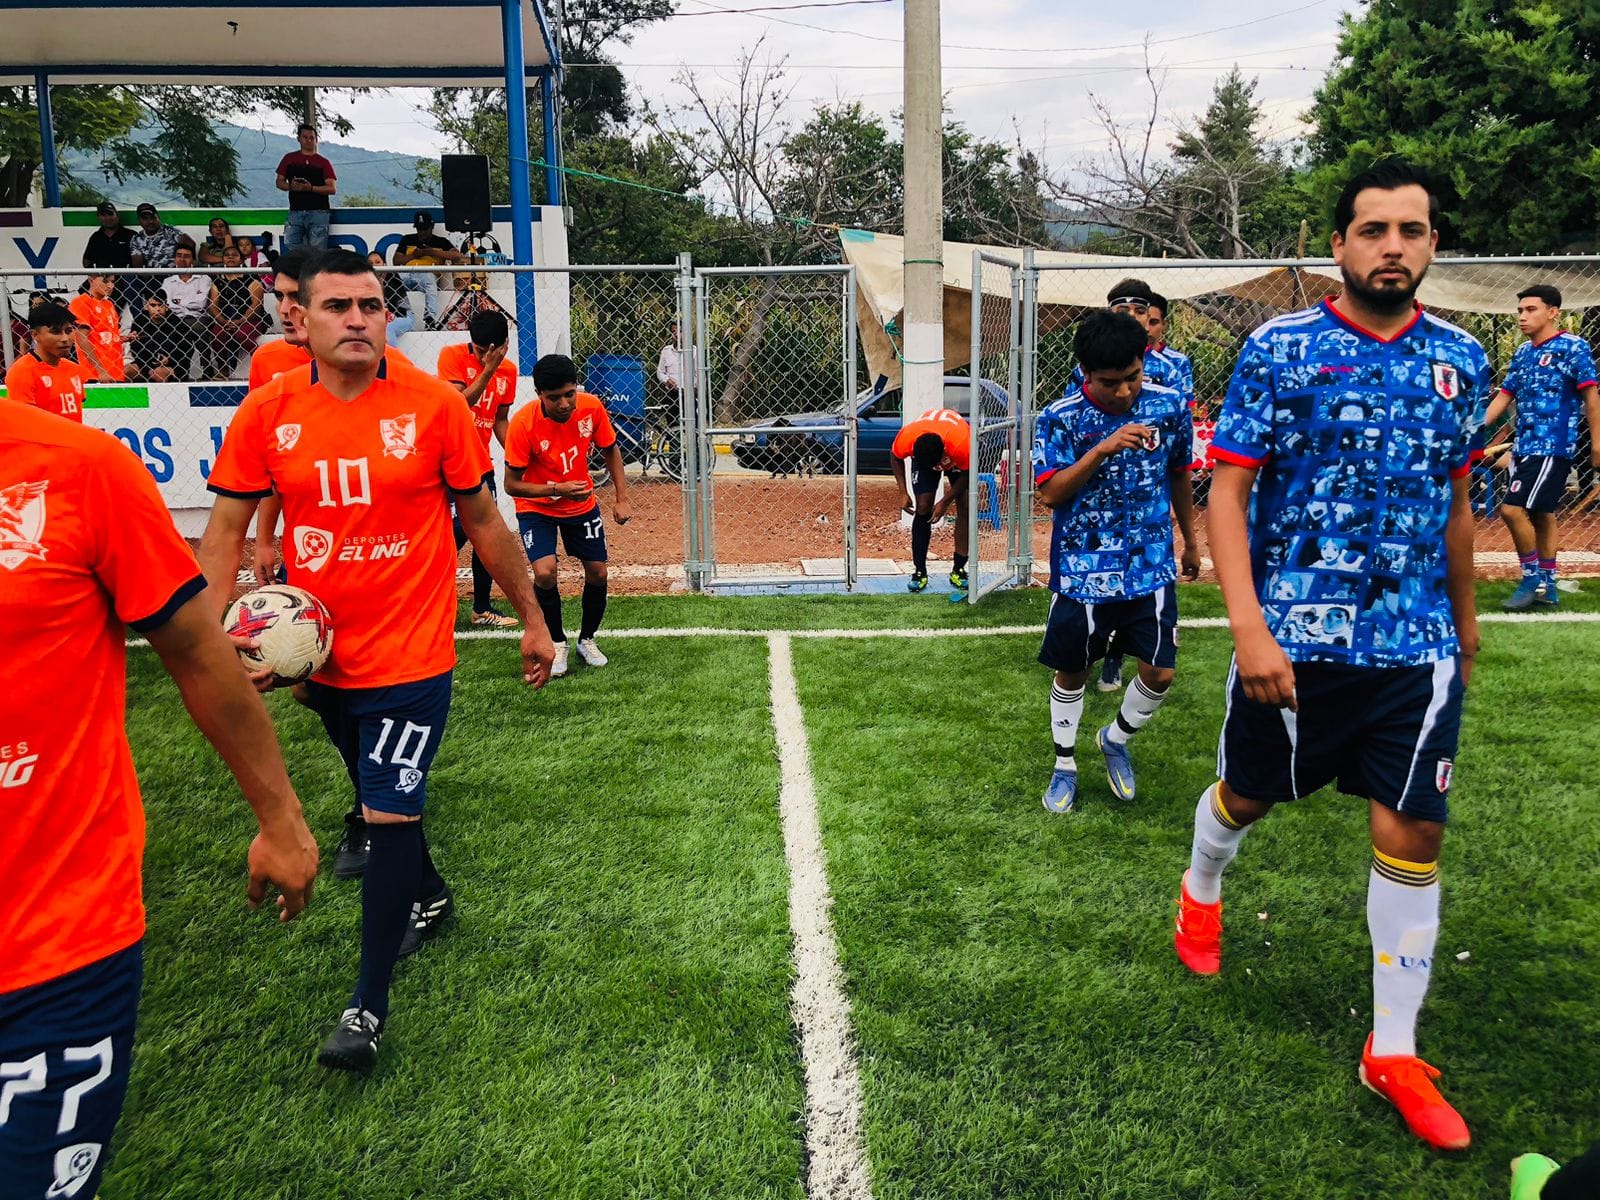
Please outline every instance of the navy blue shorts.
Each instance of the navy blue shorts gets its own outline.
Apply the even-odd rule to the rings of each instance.
[[[569,517],[551,517],[544,514],[524,512],[518,514],[518,525],[529,563],[556,555],[556,542],[558,530],[567,555],[587,562],[606,562],[607,554],[604,523],[599,505],[597,501],[589,512]]]
[[[1069,674],[1085,671],[1106,656],[1114,641],[1115,654],[1131,654],[1140,661],[1166,670],[1175,667],[1178,643],[1176,590],[1173,583],[1156,592],[1130,599],[1088,602],[1053,593],[1044,638],[1038,657],[1040,664]]]
[[[316,712],[344,762],[361,804],[382,812],[420,817],[425,803],[427,773],[441,743],[449,713],[453,671],[427,679],[377,688],[340,688],[312,681],[308,684],[308,705]]]
[[[966,472],[956,469],[945,471],[935,468],[925,470],[911,464],[911,489],[914,496],[929,494],[937,494],[941,477],[949,481],[949,488],[952,494],[958,494],[965,489]]]
[[[0,995],[0,1194],[32,1200],[93,1200],[107,1161],[107,1152],[127,1091],[143,971],[141,942],[56,979]]]
[[[1568,458],[1529,455],[1513,457],[1511,476],[1502,503],[1507,506],[1521,507],[1530,512],[1546,513],[1556,511],[1563,497],[1572,468],[1572,460]]]
[[[1247,799],[1278,803],[1302,798],[1335,781],[1341,793],[1373,800],[1416,819],[1445,822],[1464,697],[1457,658],[1417,666],[1385,668],[1329,663],[1293,663],[1298,713],[1254,702],[1246,697],[1235,665],[1229,664],[1226,713],[1219,745],[1218,774],[1235,793]]]
[[[466,544],[468,538],[460,519],[454,497],[450,502],[450,508],[455,546],[458,552]],[[483,483],[487,488],[492,497],[499,497],[493,474],[491,473],[484,477]]]

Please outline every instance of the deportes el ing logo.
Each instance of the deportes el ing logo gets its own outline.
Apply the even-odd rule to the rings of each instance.
[[[25,786],[32,779],[39,757],[38,753],[29,753],[29,745],[26,741],[13,744],[0,746],[0,789],[5,789]]]

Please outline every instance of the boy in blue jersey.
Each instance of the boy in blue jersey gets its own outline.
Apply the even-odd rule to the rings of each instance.
[[[1500,509],[1522,565],[1522,582],[1503,607],[1513,611],[1556,606],[1557,510],[1570,475],[1578,444],[1580,403],[1586,411],[1591,435],[1591,462],[1600,468],[1600,389],[1589,342],[1560,328],[1561,292],[1550,284],[1537,284],[1518,293],[1518,324],[1529,340],[1518,347],[1486,418],[1491,427],[1514,401],[1516,428],[1511,478]]]
[[[1176,517],[1184,539],[1182,566],[1185,578],[1197,578],[1199,567],[1188,466],[1191,458],[1192,427],[1188,409],[1176,391],[1147,381],[1144,369],[1145,327],[1131,315],[1099,311],[1079,324],[1074,345],[1086,382],[1046,408],[1038,418],[1032,456],[1038,497],[1055,512],[1051,538],[1051,605],[1039,661],[1055,671],[1050,706],[1056,761],[1043,803],[1052,812],[1070,812],[1078,790],[1075,745],[1089,673],[1113,639],[1139,659],[1139,676],[1126,691],[1117,719],[1096,735],[1114,795],[1133,800],[1136,785],[1127,742],[1161,707],[1175,673],[1177,611],[1171,518]]]
[[[1151,351],[1171,364],[1173,373],[1170,385],[1180,392],[1188,406],[1192,409],[1195,398],[1194,372],[1193,363],[1189,356],[1166,343],[1166,328],[1169,303],[1166,297],[1158,293],[1151,292],[1145,320]]]
[[[1437,247],[1436,200],[1425,174],[1405,163],[1388,161],[1351,180],[1338,200],[1332,246],[1345,283],[1341,296],[1260,326],[1243,348],[1217,425],[1207,531],[1235,642],[1215,784],[1199,799],[1190,868],[1181,885],[1175,949],[1196,974],[1215,975],[1221,966],[1221,876],[1250,826],[1272,809],[1336,781],[1341,792],[1368,800],[1373,845],[1366,911],[1373,949],[1374,1025],[1359,1065],[1362,1082],[1394,1103],[1413,1132],[1436,1149],[1462,1149],[1471,1141],[1466,1124],[1433,1086],[1438,1073],[1416,1056],[1415,1025],[1429,979],[1439,919],[1438,866],[1465,685],[1479,641],[1473,591],[1473,524],[1467,480],[1488,397],[1490,370],[1484,350],[1467,333],[1422,311],[1413,298]]]

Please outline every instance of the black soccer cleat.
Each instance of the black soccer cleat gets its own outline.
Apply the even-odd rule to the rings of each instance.
[[[410,920],[401,943],[398,954],[402,958],[414,953],[440,932],[444,923],[455,911],[453,895],[446,884],[436,895],[414,903]]]
[[[349,1071],[365,1076],[369,1075],[376,1064],[382,1027],[381,1019],[365,1009],[351,1008],[344,1011],[336,1028],[323,1043],[318,1055],[318,1064],[330,1069]]]
[[[336,879],[360,878],[364,873],[370,844],[367,823],[363,817],[353,812],[345,815],[346,828],[336,851],[333,873]]]

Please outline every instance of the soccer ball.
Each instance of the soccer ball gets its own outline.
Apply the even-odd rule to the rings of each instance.
[[[277,687],[304,682],[324,666],[332,650],[334,635],[333,619],[320,601],[301,588],[271,583],[245,594],[231,605],[223,621],[227,633],[258,640],[257,649],[238,649],[239,656],[252,671],[272,670]]]

